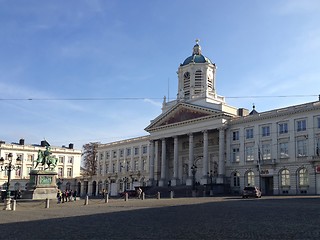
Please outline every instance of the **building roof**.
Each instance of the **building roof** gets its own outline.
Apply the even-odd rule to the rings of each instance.
[[[191,56],[187,57],[181,65],[182,66],[189,65],[187,64],[194,63],[210,63],[212,64],[211,60],[203,55],[202,56],[201,47],[198,43],[199,40],[196,40],[196,43],[193,48],[193,52]]]

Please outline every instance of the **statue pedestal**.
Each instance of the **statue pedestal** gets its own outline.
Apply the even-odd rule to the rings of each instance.
[[[27,190],[24,192],[23,197],[25,199],[32,199],[37,200],[49,198],[47,199],[55,199],[57,195],[57,185],[56,183],[57,173],[53,171],[47,171],[32,170],[29,175],[30,175],[30,180],[28,184]]]

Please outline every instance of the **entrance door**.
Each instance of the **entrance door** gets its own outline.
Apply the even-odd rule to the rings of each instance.
[[[262,194],[265,195],[273,195],[273,177],[263,177],[262,180]]]

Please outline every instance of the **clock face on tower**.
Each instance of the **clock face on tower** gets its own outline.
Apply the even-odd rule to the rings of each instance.
[[[184,78],[189,79],[190,77],[190,73],[189,72],[185,72],[184,74]]]

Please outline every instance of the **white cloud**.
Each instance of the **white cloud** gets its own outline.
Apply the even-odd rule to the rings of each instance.
[[[146,98],[145,97],[144,102],[150,103],[155,106],[161,108],[162,107],[162,103],[155,101],[151,99]]]
[[[318,12],[320,9],[320,2],[317,0],[291,0],[287,1],[280,1],[275,10],[278,13],[282,15],[299,14],[301,14],[313,12]]]

